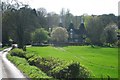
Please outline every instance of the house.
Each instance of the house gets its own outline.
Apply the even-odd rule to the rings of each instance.
[[[77,29],[74,28],[74,24],[71,22],[67,30],[69,35],[68,41],[70,42],[83,43],[85,42],[86,35],[86,31],[83,20],[81,20],[81,23],[79,28]]]

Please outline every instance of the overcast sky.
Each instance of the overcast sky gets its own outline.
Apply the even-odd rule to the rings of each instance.
[[[107,14],[112,13],[116,15],[118,15],[118,3],[120,0],[19,0],[19,1],[27,3],[33,8],[37,8],[35,9],[42,7],[46,9],[48,13],[49,12],[55,12],[59,14],[62,8],[69,9],[72,14],[77,15],[81,15],[85,13],[87,13],[89,15],[93,14],[96,15]]]

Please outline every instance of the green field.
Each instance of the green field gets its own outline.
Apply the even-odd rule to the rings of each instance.
[[[77,61],[79,62],[87,68],[93,73],[91,74],[94,74],[96,78],[105,77],[111,76],[109,77],[113,78],[117,78],[118,76],[118,49],[116,48],[107,48],[97,47],[93,48],[89,46],[74,46],[58,47],[53,47],[49,46],[47,47],[28,47],[27,50],[29,52],[34,52],[39,55],[43,57],[53,57],[63,59],[68,61],[72,60]]]

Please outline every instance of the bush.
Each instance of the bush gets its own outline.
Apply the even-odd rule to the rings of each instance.
[[[50,57],[44,58],[39,56],[34,53],[27,53],[23,51],[18,49],[15,49],[10,52],[11,53],[11,57],[9,54],[8,58],[22,70],[23,70],[25,74],[26,72],[28,76],[33,77],[39,77],[38,74],[38,73],[41,73],[40,72],[35,71],[37,70],[39,71],[38,68],[44,72],[49,76],[53,76],[53,77],[58,79],[63,78],[63,79],[66,78],[89,78],[91,76],[89,71],[85,67],[80,64],[81,63],[70,61],[72,62],[67,62],[67,61],[56,58]],[[30,67],[30,65],[34,66],[38,67],[37,68]],[[26,57],[24,58],[18,58],[17,56],[22,57]],[[35,74],[31,74],[34,72],[35,72]],[[43,74],[39,75],[41,76]],[[33,68],[33,70],[31,69]]]
[[[49,72],[47,71],[51,70],[57,66],[62,65],[60,64],[64,64],[62,62],[64,61],[61,60],[56,58],[48,57],[50,58],[45,58],[38,56],[35,56],[31,57],[29,60],[28,58],[28,62],[32,65],[34,65],[40,68],[45,72]]]
[[[26,53],[27,52],[25,52],[21,49],[16,48],[16,49],[11,50],[10,52],[11,56],[14,56],[25,57]]]
[[[12,56],[9,54],[8,53],[7,57],[10,61],[14,63],[18,68],[30,78],[52,78],[48,76],[38,68],[34,66],[30,66],[27,61],[23,58],[18,57],[16,56]]]
[[[33,53],[27,53],[29,54],[25,54],[25,57],[27,60],[36,55]]]
[[[59,78],[57,79],[64,78],[62,79],[67,78],[89,78],[91,76],[89,71],[83,66],[81,65],[77,62],[72,62],[74,61],[68,62],[66,62],[66,61],[55,58],[50,57],[48,58],[44,58],[36,56],[37,57],[33,56],[35,57],[32,57],[28,60],[30,64],[37,66],[39,68],[50,76],[53,76],[55,78]]]
[[[90,76],[89,70],[88,72],[87,69],[85,67],[81,66],[80,65],[79,63],[75,62],[71,62],[60,66],[58,66],[52,70],[51,71],[50,73],[52,73],[50,74],[56,78],[89,78]]]
[[[40,63],[40,57],[38,56],[34,56],[30,58],[29,57],[28,61],[30,65],[34,65],[38,63],[39,61]]]

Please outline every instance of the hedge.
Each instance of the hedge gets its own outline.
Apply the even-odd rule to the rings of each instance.
[[[29,65],[29,64],[26,60],[26,59],[15,56],[10,56],[12,55],[8,54],[7,57],[10,61],[14,63],[18,68],[30,78],[53,78],[48,76],[47,75],[47,74],[43,72],[38,68],[35,66],[33,66]]]
[[[81,63],[71,61],[71,62],[64,61],[59,59],[53,58],[42,58],[37,56],[35,57],[31,57],[28,61],[31,65],[35,65],[36,66],[49,75],[54,77],[55,78],[89,78],[90,77],[90,73],[89,72],[86,68],[81,65],[79,64]]]
[[[82,65],[81,64],[77,62],[71,61],[70,62],[56,58],[50,57],[46,57],[48,58],[41,57],[37,55],[34,53],[28,53],[23,51],[19,49],[15,49],[11,51],[10,52],[11,56],[16,56],[23,57],[28,61],[27,64],[28,62],[30,67],[30,65],[35,66],[41,70],[49,76],[53,76],[52,77],[57,79],[72,78],[87,78],[91,77],[90,71]],[[16,63],[20,63],[18,62],[16,61]],[[23,66],[18,67],[20,68]],[[23,70],[25,71],[24,68]]]

